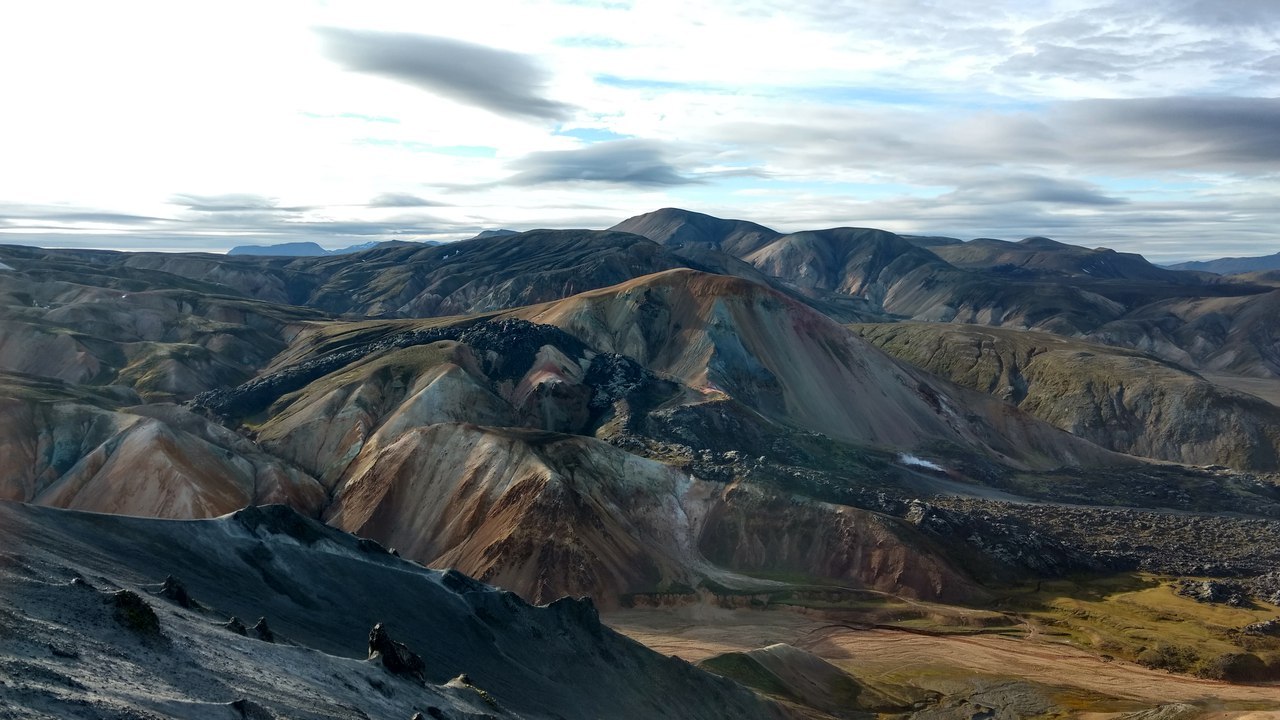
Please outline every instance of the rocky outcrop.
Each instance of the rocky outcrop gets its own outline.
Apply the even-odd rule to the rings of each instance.
[[[392,639],[382,623],[378,623],[370,630],[368,644],[368,660],[380,662],[385,669],[393,674],[407,677],[423,683],[426,679],[426,666],[421,657],[413,652],[404,644]]]

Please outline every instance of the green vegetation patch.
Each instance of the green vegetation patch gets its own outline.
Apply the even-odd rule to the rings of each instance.
[[[1200,602],[1177,594],[1174,578],[1142,574],[1128,574],[1108,577],[1044,582],[1009,598],[1007,604],[1024,612],[1026,618],[1047,636],[1112,657],[1132,661],[1151,668],[1234,682],[1252,682],[1280,678],[1280,638],[1243,633],[1244,626],[1277,617],[1280,607],[1260,603],[1246,608]]]

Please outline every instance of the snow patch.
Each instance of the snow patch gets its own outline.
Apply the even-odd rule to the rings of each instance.
[[[939,472],[944,472],[944,468],[936,463],[910,454],[899,454],[898,460],[902,465],[920,467]]]
[[[14,268],[0,261],[0,271],[14,271]]]

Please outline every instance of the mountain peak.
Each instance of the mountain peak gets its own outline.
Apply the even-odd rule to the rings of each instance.
[[[740,257],[781,236],[779,232],[749,221],[718,218],[710,215],[676,208],[664,208],[629,218],[609,229],[639,234],[663,245],[677,247],[687,245],[705,245]]]

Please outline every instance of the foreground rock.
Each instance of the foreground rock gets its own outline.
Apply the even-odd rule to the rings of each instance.
[[[448,717],[594,717],[778,718],[779,712],[738,685],[649,651],[601,626],[595,615],[564,604],[541,608],[458,575],[430,571],[386,553],[370,552],[357,539],[277,507],[207,521],[179,522],[95,515],[0,502],[0,588],[0,706],[19,716],[71,718],[130,717],[190,718],[237,717],[408,718],[432,708]],[[386,619],[423,658],[410,680],[391,675],[365,662],[369,626]],[[135,589],[181,567],[186,586],[208,611],[196,612],[165,601],[149,607]],[[252,617],[264,611],[289,644],[269,644],[231,632],[220,625],[227,616]],[[67,581],[73,572],[92,578],[98,589]],[[467,687],[449,680],[466,673]],[[236,702],[239,716],[225,713]]]

